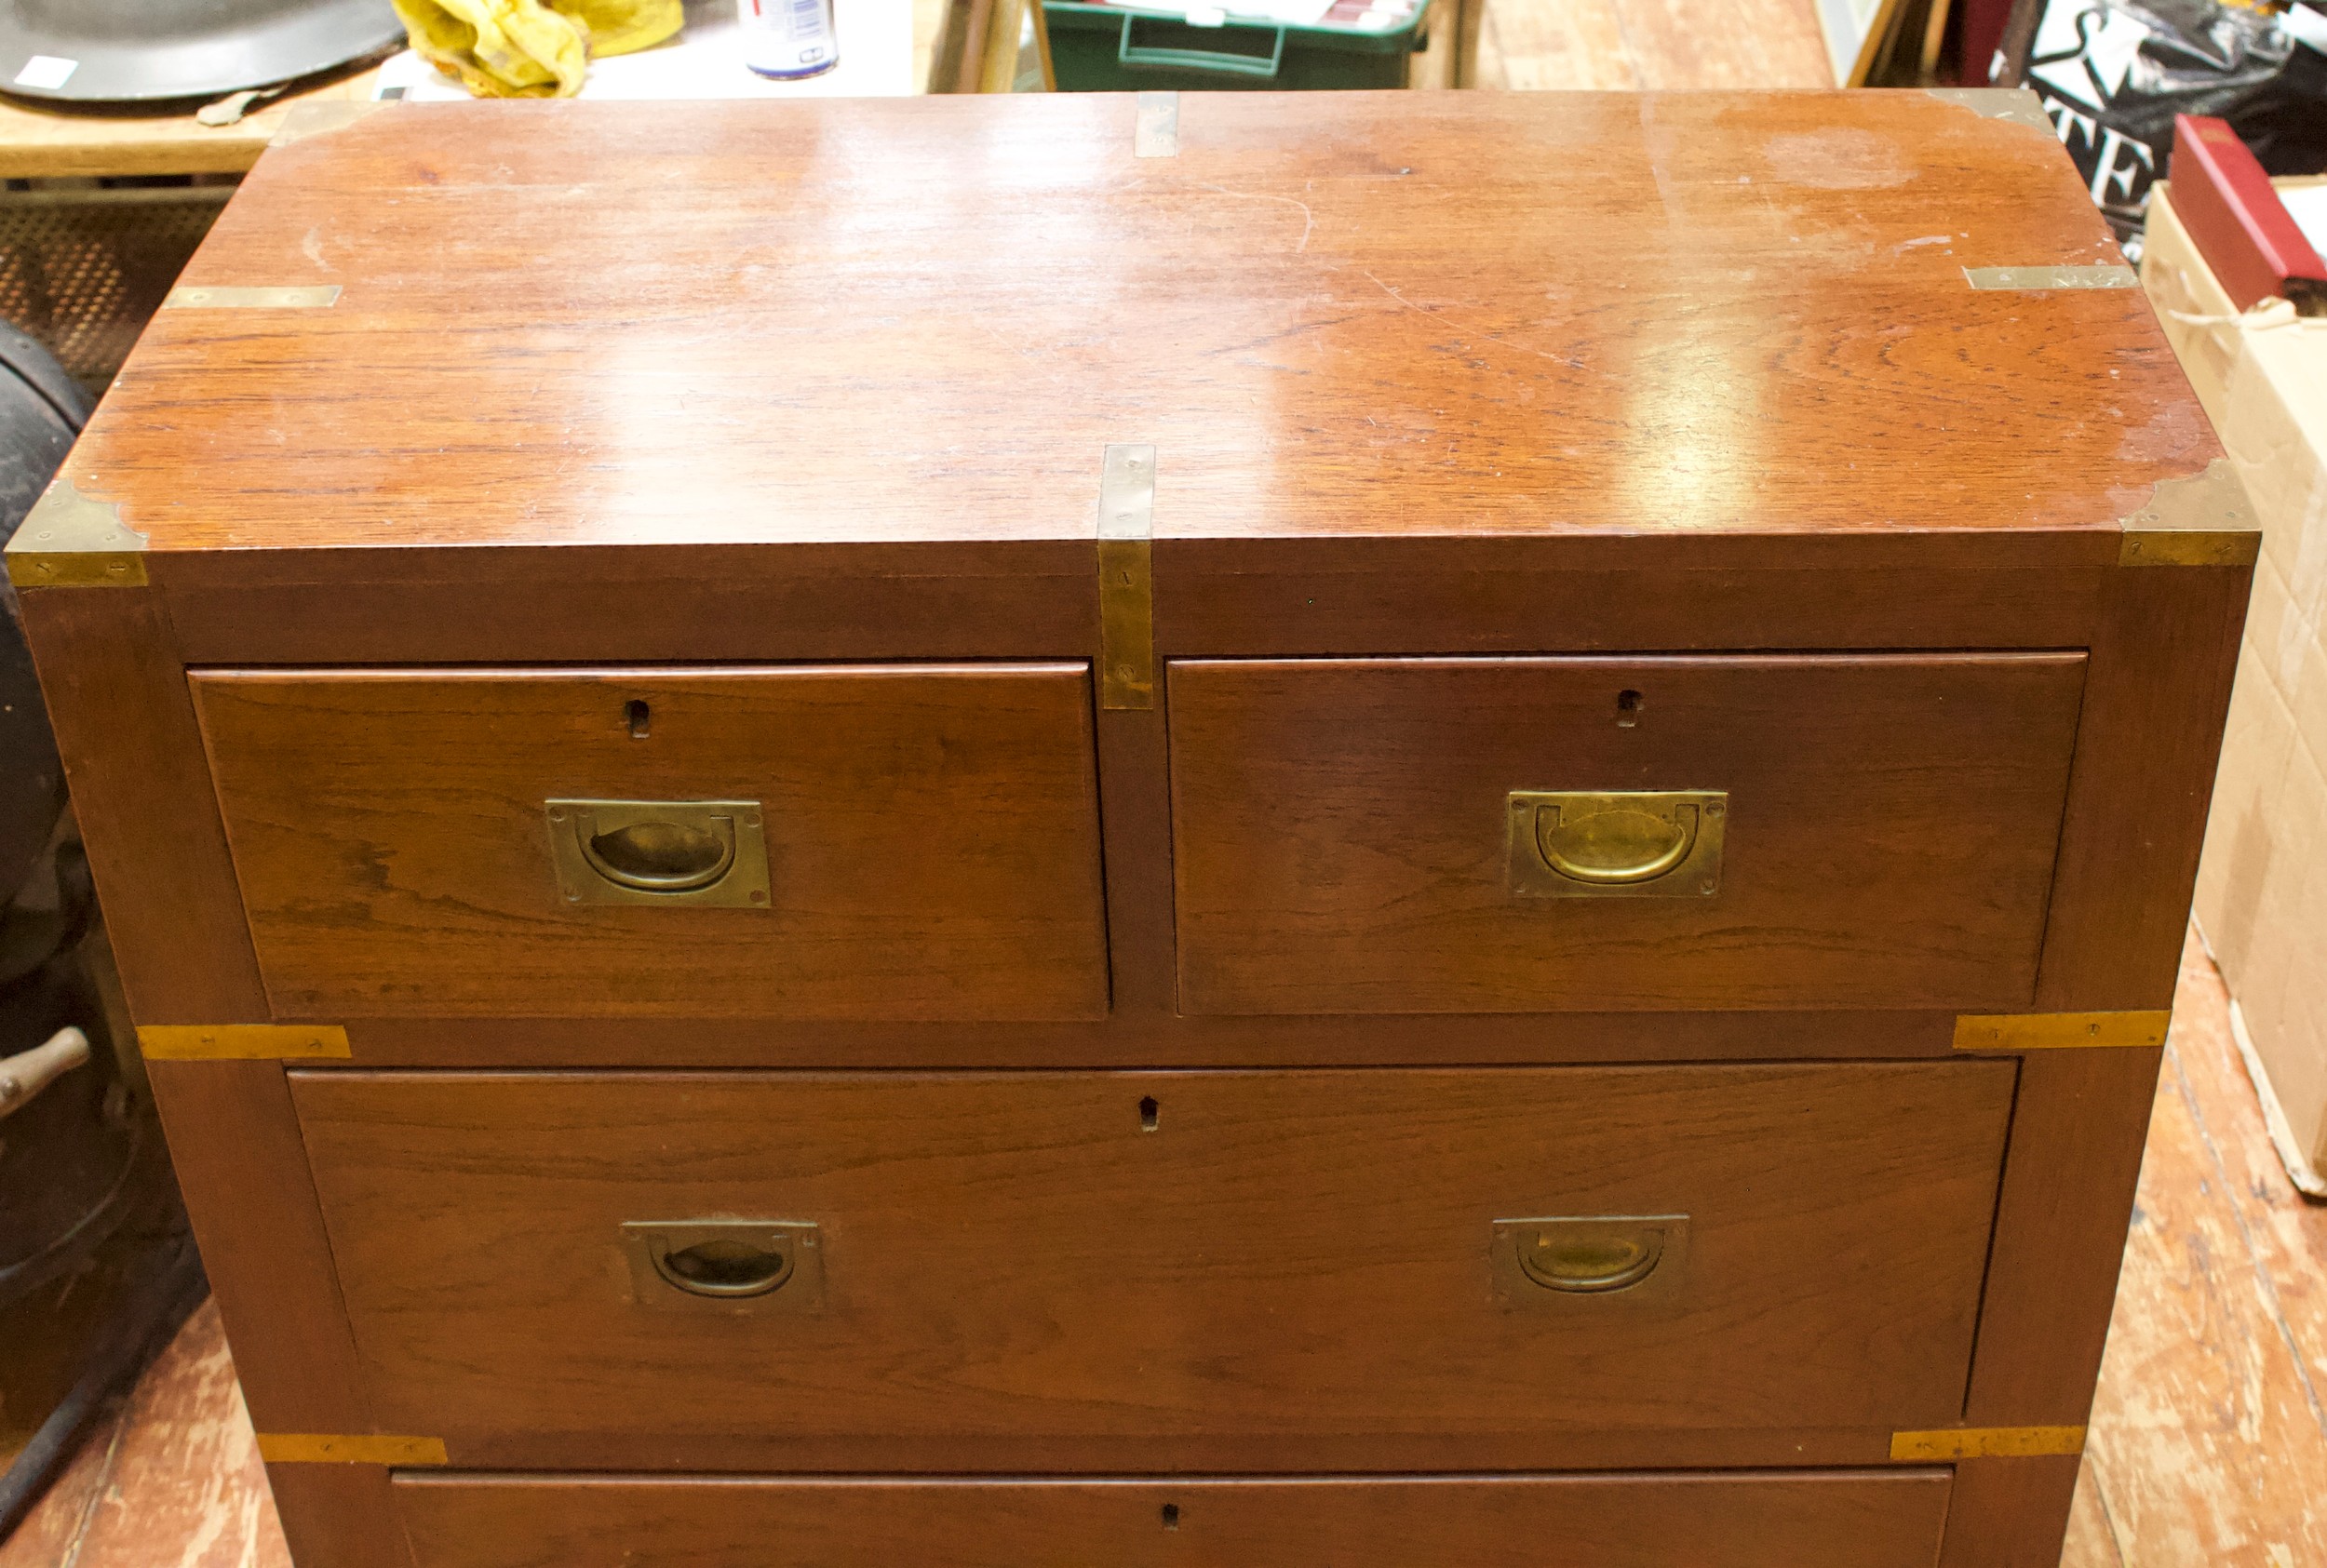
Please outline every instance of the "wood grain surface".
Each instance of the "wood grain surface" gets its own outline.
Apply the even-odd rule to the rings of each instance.
[[[299,1073],[295,1094],[381,1428],[441,1435],[459,1466],[833,1468],[872,1447],[882,1468],[1200,1468],[1232,1442],[1297,1467],[1327,1438],[1378,1467],[1531,1466],[1531,1438],[1616,1429],[1936,1426],[1958,1415],[2013,1076],[2011,1064],[1290,1073],[703,1076]],[[743,1315],[661,1286],[635,1297],[619,1244],[623,1222],[715,1215],[815,1222],[822,1229],[823,1305]],[[1681,1213],[1692,1222],[1669,1280],[1599,1297],[1500,1290],[1489,1245],[1498,1218]]]
[[[1182,104],[1178,157],[1135,159],[1129,96],[1074,94],[753,103],[397,104],[268,153],[186,272],[189,286],[339,285],[329,310],[172,310],[158,316],[66,470],[166,552],[244,547],[1090,538],[1101,447],[1132,438],[1159,447],[1159,537],[2113,531],[2161,479],[2200,470],[2218,451],[2139,290],[1972,292],[1963,266],[2108,262],[2117,252],[2052,139],[1917,93],[1495,94],[1491,93],[1196,94]]]
[[[2159,1051],[2133,1049],[2035,1051],[2021,1060],[2009,1154],[1997,1207],[1996,1237],[1965,1417],[1971,1426],[2084,1425],[2098,1371],[2157,1080]]]
[[[2327,1208],[2304,1203],[2284,1176],[2231,1040],[2222,982],[2194,939],[2186,957],[2110,1342],[2067,1534],[2064,1568],[2284,1568],[2327,1555],[2327,1502],[2312,1481],[2327,1462],[2327,1427],[2309,1388],[2327,1346]],[[235,1385],[205,1376],[191,1405],[155,1387],[175,1384],[180,1365],[225,1356],[215,1313],[202,1311],[187,1323],[178,1353],[151,1371],[125,1419],[179,1433],[221,1421],[244,1433],[246,1461],[199,1464],[195,1471],[116,1462],[130,1438],[107,1426],[0,1551],[0,1568],[286,1568]],[[1957,1465],[1956,1539],[1968,1549],[1980,1546],[1974,1513],[2038,1535],[2048,1478],[2015,1486],[2009,1478],[2049,1461],[1991,1460]],[[182,1484],[200,1492],[201,1507],[182,1509],[171,1500]],[[528,1514],[527,1526],[552,1539],[555,1521]],[[413,1519],[453,1519],[451,1503],[441,1515],[416,1505]],[[1967,1568],[1995,1568],[1990,1559],[1973,1555]],[[561,1494],[558,1511],[583,1506]]]
[[[1594,1568],[1929,1568],[1949,1491],[1944,1470],[1890,1472],[1395,1480],[1023,1481],[459,1479],[400,1475],[396,1486],[421,1568],[824,1568],[834,1562],[943,1562],[949,1568],[1018,1568],[1035,1562],[1145,1568],[1201,1562],[1211,1568],[1273,1568],[1295,1562],[1435,1568],[1538,1568],[1546,1562],[1588,1562]]]
[[[71,589],[28,591],[18,597],[102,910],[130,1011],[139,1024],[249,1022],[264,1017],[265,1001],[248,931],[235,911],[235,873],[200,752],[199,732],[166,610],[153,590],[110,587],[101,594]]]
[[[305,1154],[281,1063],[273,1061],[154,1062],[145,1065],[196,1238],[228,1333],[242,1353],[241,1387],[257,1419],[270,1431],[370,1431],[363,1406],[355,1353],[314,1188],[305,1175]]]
[[[2085,662],[2077,654],[1979,657],[1174,662],[1169,668],[1181,1007],[1194,1012],[1482,1012],[1625,1008],[1892,1007],[2024,1008],[2031,999]],[[1507,792],[1519,790],[1724,790],[1729,793],[1725,864],[1714,897],[1527,899],[1507,886]]]
[[[377,71],[367,68],[339,74],[337,79],[302,84],[284,97],[260,105],[232,126],[209,127],[196,121],[192,107],[181,102],[163,105],[176,113],[117,113],[109,105],[50,103],[16,97],[0,101],[0,177],[32,179],[239,173],[252,168],[293,109],[308,103],[370,101],[377,84]]]
[[[279,1017],[430,1013],[901,1018],[1096,1018],[1107,1011],[1107,980],[1089,679],[1083,666],[1055,665],[466,672],[200,672],[193,682],[269,998]],[[635,800],[745,799],[762,802],[771,898],[763,909],[565,904],[558,888],[543,802],[553,797]],[[645,736],[633,733],[632,703],[645,704]]]
[[[2148,1009],[2170,1005],[2187,921],[2252,583],[2253,567],[2134,569],[2116,572],[2105,614],[2090,641],[2094,664],[2078,729],[2078,756],[2051,910],[2038,1003],[2043,1010]]]

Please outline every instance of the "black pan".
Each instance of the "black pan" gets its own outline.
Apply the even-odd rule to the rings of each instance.
[[[55,101],[123,103],[206,99],[317,74],[383,51],[402,42],[405,32],[387,0],[0,0],[0,93]]]

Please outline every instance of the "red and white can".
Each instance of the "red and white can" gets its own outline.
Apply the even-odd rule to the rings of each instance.
[[[838,63],[838,48],[831,0],[737,0],[746,64],[758,74],[773,79],[798,79],[824,74]]]

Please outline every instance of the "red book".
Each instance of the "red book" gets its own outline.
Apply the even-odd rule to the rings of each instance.
[[[2177,115],[2170,170],[2172,206],[2193,242],[2228,294],[2234,306],[2242,311],[2266,297],[2283,296],[2304,315],[2327,314],[2327,266],[2286,208],[2255,156],[2225,121],[2217,117]]]

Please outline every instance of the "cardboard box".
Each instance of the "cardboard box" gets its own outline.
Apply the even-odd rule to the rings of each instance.
[[[2164,184],[2151,196],[2142,280],[2260,516],[2264,540],[2196,896],[2198,921],[2233,994],[2233,1020],[2282,1157],[2304,1192],[2327,1198],[2327,319],[2300,319],[2280,301],[2239,315],[2176,218]],[[2311,180],[2280,181],[2283,187],[2327,184]]]

